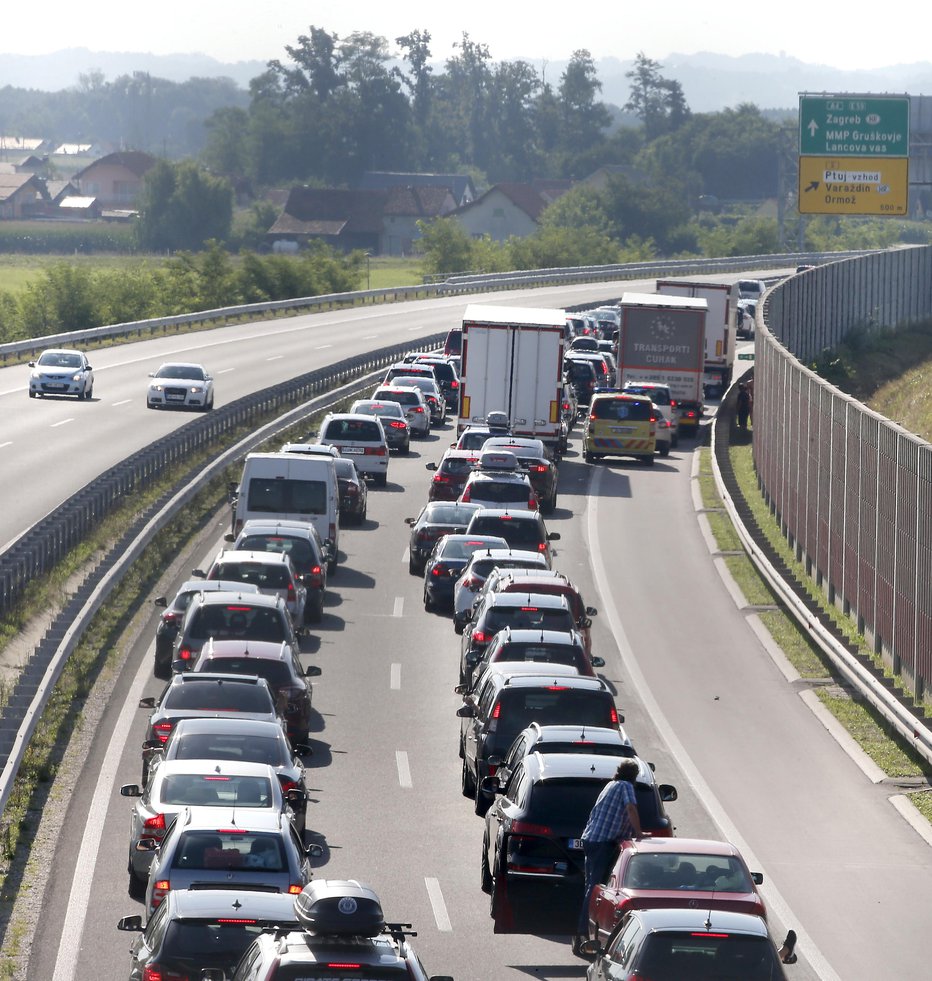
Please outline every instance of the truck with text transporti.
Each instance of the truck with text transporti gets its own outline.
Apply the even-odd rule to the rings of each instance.
[[[458,434],[471,425],[483,425],[490,412],[502,411],[507,415],[513,436],[541,439],[555,454],[561,450],[564,438],[562,417],[564,336],[566,317],[565,310],[494,306],[469,304],[463,317]]]
[[[672,296],[658,294],[625,292],[621,301],[621,324],[617,343],[618,389],[629,383],[652,382],[666,384],[674,400],[681,430],[697,426],[702,412],[706,344],[705,337],[708,304],[704,298]]]
[[[711,397],[723,396],[731,382],[735,355],[737,306],[739,295],[737,284],[676,280],[656,280],[656,290],[658,294],[705,299],[708,305],[705,339],[705,393]]]

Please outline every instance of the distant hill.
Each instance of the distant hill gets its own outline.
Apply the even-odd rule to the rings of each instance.
[[[657,59],[663,76],[681,82],[688,105],[695,112],[716,111],[750,101],[763,110],[796,110],[799,92],[858,92],[932,95],[932,61],[871,70],[845,71],[828,66],[807,64],[791,57],[755,54],[737,56],[709,53],[686,55],[673,53]],[[202,54],[157,55],[127,52],[94,52],[82,47],[40,56],[0,54],[0,86],[55,91],[77,86],[80,75],[99,70],[107,80],[141,71],[179,83],[193,77],[228,77],[245,89],[251,79],[265,71],[266,61],[221,62]],[[607,58],[596,61],[604,101],[621,107],[628,99],[631,85],[624,74],[632,68],[632,61]],[[546,78],[556,86],[567,62],[546,61]],[[526,55],[523,59],[543,73],[543,60]]]

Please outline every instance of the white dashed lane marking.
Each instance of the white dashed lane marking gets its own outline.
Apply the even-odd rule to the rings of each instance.
[[[425,881],[429,899],[434,915],[438,930],[442,932],[452,932],[452,927],[438,879],[426,876]]]
[[[400,690],[401,686],[401,667],[400,663],[392,663],[390,670],[390,690]]]
[[[413,785],[410,770],[407,753],[403,751],[396,751],[396,764],[398,772],[399,783],[402,789],[411,789]]]

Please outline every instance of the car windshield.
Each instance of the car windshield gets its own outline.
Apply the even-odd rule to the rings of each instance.
[[[289,556],[295,568],[300,571],[308,571],[312,565],[317,564],[317,557],[309,539],[268,534],[270,535],[249,535],[242,539],[238,547],[243,550],[254,551],[262,551],[285,554]]]
[[[279,872],[287,870],[287,866],[280,836],[266,833],[223,829],[215,831],[192,830],[184,832],[174,855],[172,864],[174,868],[193,870],[221,869],[225,870],[252,869]]]
[[[647,938],[637,965],[638,973],[655,981],[681,981],[685,978],[714,978],[718,981],[773,981],[782,976],[772,945],[767,937],[730,934],[720,931],[697,931],[687,932],[656,931]]]
[[[194,380],[204,380],[204,372],[201,367],[193,365],[163,365],[156,373],[155,377],[160,378]]]
[[[271,782],[266,778],[249,776],[228,776],[211,772],[211,774],[172,774],[162,779],[159,794],[160,803],[184,806],[233,806],[255,808],[267,808],[273,805]]]
[[[735,856],[727,856],[664,851],[663,855],[650,853],[633,855],[626,867],[623,884],[626,888],[658,890],[694,890],[739,893],[749,893],[754,891],[754,887],[742,863]]]
[[[82,364],[81,355],[64,352],[45,352],[40,357],[37,364],[46,367],[80,368]]]
[[[239,603],[226,605],[220,604],[205,606],[196,611],[193,615],[188,634],[192,640],[205,640],[210,637],[221,639],[239,639],[258,640],[281,643],[287,639],[280,610],[264,607],[253,607]]]
[[[245,658],[212,657],[202,666],[201,670],[212,673],[218,673],[252,675],[265,678],[273,688],[289,685],[292,680],[287,665],[281,661],[255,657]]]
[[[253,683],[245,684],[229,681],[177,685],[169,690],[162,704],[162,708],[169,711],[181,710],[250,712],[255,713],[274,713],[274,708],[268,690]]]
[[[252,513],[285,514],[327,514],[327,486],[326,481],[252,477],[248,483],[247,500],[247,510]]]
[[[283,740],[250,734],[222,734],[190,733],[174,741],[170,740],[166,748],[166,758],[179,759],[199,759],[265,763],[275,767],[286,765],[292,762]]]

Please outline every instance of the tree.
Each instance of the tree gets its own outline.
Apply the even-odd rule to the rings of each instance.
[[[174,164],[163,160],[157,162],[145,175],[136,228],[140,243],[144,248],[158,251],[183,249],[198,250],[210,239],[225,240],[229,237],[232,220],[232,191],[227,181],[212,176],[190,161]]]
[[[562,124],[562,142],[564,150],[571,153],[595,143],[603,143],[604,133],[610,122],[610,115],[604,104],[596,100],[603,84],[598,80],[595,64],[589,51],[582,49],[575,51],[561,78],[559,90],[560,113]]]
[[[421,234],[418,245],[424,260],[424,268],[427,273],[436,275],[468,271],[471,267],[472,242],[469,235],[455,219],[441,218],[427,222],[421,221],[417,223]]]
[[[680,83],[666,79],[660,75],[661,64],[647,57],[643,52],[639,52],[635,60],[634,68],[626,73],[626,78],[631,80],[631,95],[624,108],[639,117],[644,125],[648,140],[653,139],[680,126],[690,115]]]

